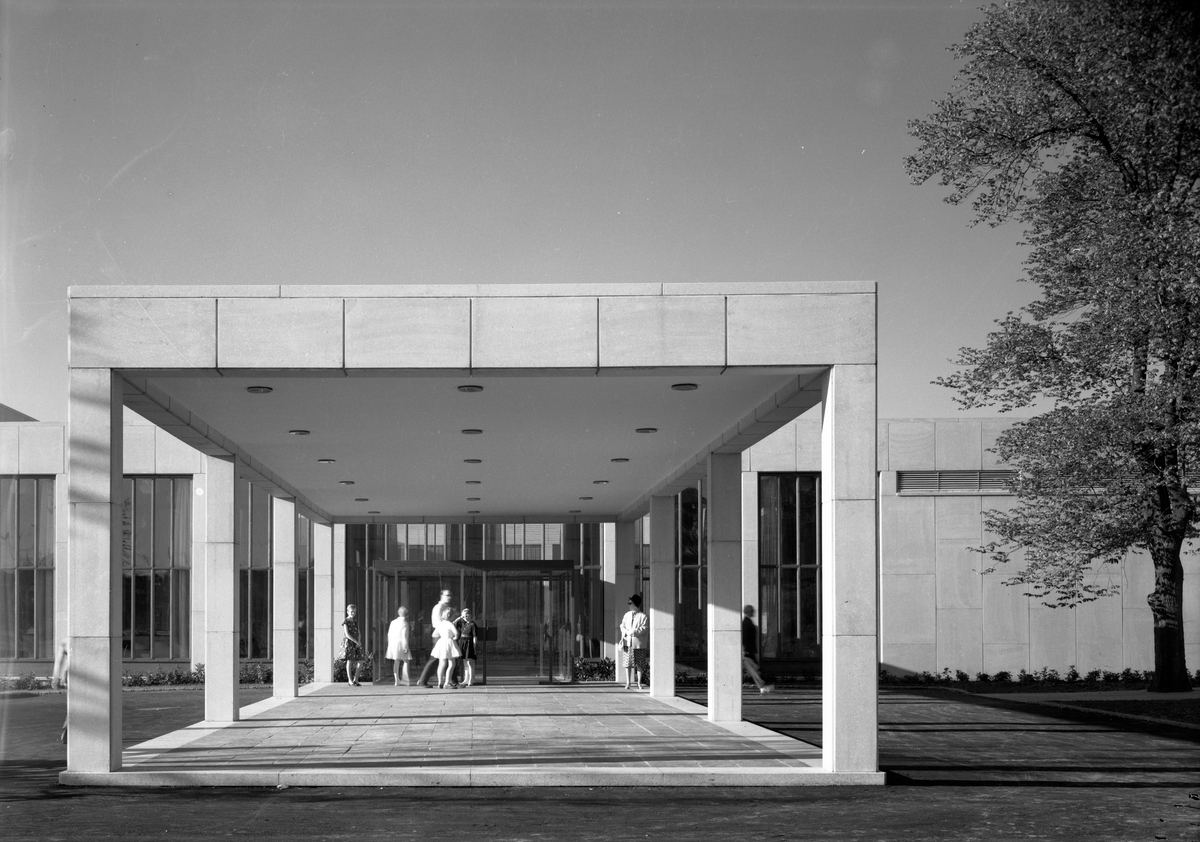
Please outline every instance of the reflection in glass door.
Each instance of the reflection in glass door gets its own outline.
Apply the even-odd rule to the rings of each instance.
[[[574,625],[574,612],[571,597],[571,576],[570,572],[489,571],[485,576],[485,609],[487,618],[486,675],[491,682],[563,682],[572,680],[572,629]]]

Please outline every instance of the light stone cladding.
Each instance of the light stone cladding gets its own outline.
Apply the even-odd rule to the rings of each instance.
[[[1083,674],[1091,670],[1151,670],[1154,666],[1152,619],[1146,598],[1153,588],[1153,570],[1143,554],[1130,551],[1119,564],[1096,571],[1097,581],[1118,584],[1121,593],[1072,608],[1050,608],[1025,595],[1022,587],[1005,585],[1005,570],[983,575],[985,557],[970,550],[992,539],[983,526],[985,511],[1011,509],[1017,500],[1009,494],[896,492],[896,472],[1005,469],[992,450],[998,433],[1014,422],[1007,419],[880,419],[877,425],[880,579],[879,655],[881,668],[895,674],[962,670],[967,673],[1054,669],[1064,674],[1072,665]],[[820,420],[816,411],[808,412],[742,453],[742,466],[748,488],[754,486],[759,472],[819,471]],[[1188,545],[1183,562],[1186,654],[1190,668],[1200,667],[1200,547]],[[744,508],[747,528],[756,539],[756,495],[748,489]]]

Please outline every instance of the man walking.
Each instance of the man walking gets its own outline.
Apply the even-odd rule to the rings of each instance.
[[[744,617],[742,623],[742,645],[743,665],[759,690],[760,694],[766,694],[775,690],[774,685],[766,683],[761,676],[758,667],[758,629],[753,620],[756,611],[752,605],[745,605],[744,610]]]

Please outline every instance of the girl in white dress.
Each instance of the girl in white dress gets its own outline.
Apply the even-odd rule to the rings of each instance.
[[[387,648],[385,657],[394,661],[394,685],[399,687],[402,679],[405,686],[410,686],[409,664],[412,659],[409,643],[409,627],[407,615],[407,609],[403,606],[399,606],[397,616],[389,626],[387,637]]]
[[[439,621],[435,627],[434,632],[438,639],[431,651],[431,656],[439,660],[437,675],[439,683],[439,689],[448,689],[453,683],[455,660],[462,655],[455,641],[458,637],[458,633],[453,623],[449,619],[453,609],[448,605],[444,605],[439,613]]]

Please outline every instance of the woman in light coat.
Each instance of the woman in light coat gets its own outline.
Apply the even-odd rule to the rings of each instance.
[[[630,610],[626,612],[620,624],[621,642],[626,678],[625,689],[629,689],[636,673],[636,685],[638,690],[643,689],[643,676],[647,677],[649,661],[648,642],[648,623],[646,615],[642,610],[642,601],[640,595],[634,594],[629,599]]]
[[[387,648],[385,656],[394,662],[394,680],[395,686],[400,686],[402,680],[405,687],[410,685],[409,665],[412,658],[409,643],[409,633],[408,612],[404,606],[399,606],[397,613],[397,617],[390,623],[387,635]]]

